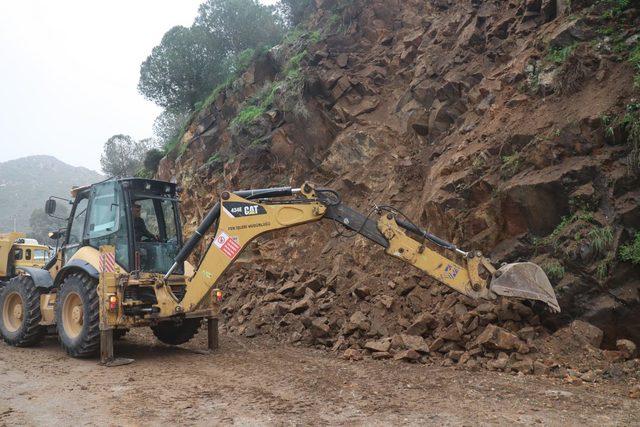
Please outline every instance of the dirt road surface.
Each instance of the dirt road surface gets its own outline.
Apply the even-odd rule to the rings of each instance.
[[[198,354],[195,350],[205,348],[205,335],[201,332],[195,340],[181,348],[165,346],[156,342],[150,333],[135,331],[116,346],[117,355],[137,359],[132,365],[113,368],[100,367],[95,360],[75,360],[65,355],[54,338],[49,338],[38,348],[22,349],[0,344],[0,425],[162,425],[179,423],[191,425],[236,424],[240,425],[335,424],[403,424],[474,425],[478,424],[631,425],[640,423],[640,401],[627,398],[628,384],[596,384],[568,385],[557,379],[488,372],[477,372],[389,361],[345,361],[325,352],[280,345],[264,339],[252,340],[221,336],[221,350],[213,354]]]

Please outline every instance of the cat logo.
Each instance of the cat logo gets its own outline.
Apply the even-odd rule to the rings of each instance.
[[[267,213],[264,207],[259,205],[250,203],[242,202],[227,202],[223,204],[223,209],[225,213],[231,217],[235,217],[236,218],[241,217],[263,215]]]
[[[258,205],[251,205],[249,206],[245,206],[244,209],[244,214],[245,216],[256,215],[259,213],[258,210]]]

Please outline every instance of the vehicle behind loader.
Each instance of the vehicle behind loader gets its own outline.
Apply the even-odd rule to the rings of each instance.
[[[76,357],[92,356],[100,352],[102,362],[114,364],[128,362],[113,358],[113,339],[134,327],[150,327],[157,338],[166,344],[177,345],[190,341],[206,319],[209,349],[217,348],[217,322],[222,292],[217,288],[219,280],[248,244],[258,236],[268,232],[326,219],[333,220],[384,248],[387,254],[413,265],[433,278],[459,292],[473,298],[494,299],[499,296],[542,301],[554,311],[560,311],[553,289],[541,268],[533,263],[508,264],[498,269],[479,252],[462,250],[416,226],[398,210],[390,206],[377,206],[366,216],[344,205],[337,192],[306,183],[300,188],[281,187],[221,193],[221,200],[209,212],[193,235],[183,245],[176,185],[161,181],[129,178],[117,180],[113,179],[72,190],[71,210],[66,230],[57,236],[64,238],[61,248],[44,268],[23,267],[23,273],[11,279],[0,294],[0,333],[7,343],[17,346],[35,345],[42,338],[45,328],[55,325],[60,343],[69,355]],[[186,260],[208,232],[214,237],[194,269]],[[57,204],[52,197],[46,202],[45,211],[52,216]],[[455,255],[461,262],[456,262],[434,250],[434,246]]]
[[[26,238],[24,233],[16,232],[10,232],[12,233],[0,234],[0,286],[18,273],[22,267],[34,267],[41,268],[45,265],[49,258],[49,247],[44,245],[39,244],[36,240]]]

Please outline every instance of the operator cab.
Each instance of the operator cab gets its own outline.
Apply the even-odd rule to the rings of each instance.
[[[170,184],[157,181],[141,180],[131,180],[128,187],[129,199],[131,203],[131,220],[136,256],[135,262],[140,264],[134,269],[149,272],[164,273],[169,270],[181,246],[181,238],[178,207],[178,203],[175,193],[175,184]]]
[[[80,248],[87,246],[97,249],[104,245],[111,245],[115,247],[117,263],[128,272],[138,271],[160,273],[164,273],[169,270],[182,244],[176,185],[166,182],[135,178],[107,180],[90,186],[77,188],[72,191],[71,210],[62,248],[64,263],[68,262]],[[45,209],[51,216],[55,210],[55,200],[49,199]]]

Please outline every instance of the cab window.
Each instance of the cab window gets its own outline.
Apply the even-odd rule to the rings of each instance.
[[[45,250],[38,249],[33,251],[34,253],[34,260],[44,262],[48,261],[49,257],[49,251]]]
[[[88,199],[86,198],[78,201],[75,209],[72,223],[69,234],[68,243],[71,244],[78,244],[82,242],[83,233],[88,203]]]
[[[25,260],[31,260],[32,256],[32,254],[31,249],[26,249],[25,254]]]
[[[14,258],[17,262],[18,261],[22,260],[23,256],[23,250],[21,249],[16,249],[14,253]]]
[[[106,183],[95,185],[92,190],[91,201],[87,231],[89,239],[97,239],[109,235],[118,231],[120,219],[119,215],[120,205],[116,192],[116,182],[106,182]]]
[[[177,202],[173,199],[154,197],[146,197],[141,193],[140,195],[134,195],[133,206],[133,224],[135,239],[135,246],[140,256],[140,267],[142,271],[157,272],[166,272],[171,266],[178,252],[180,241],[177,233],[178,227]]]
[[[110,245],[115,247],[116,257],[117,263],[126,269],[129,269],[129,243],[126,224],[126,210],[124,204],[124,199],[120,185],[115,181],[108,181],[96,185],[92,188],[91,199],[91,204],[89,208],[86,237],[89,241],[89,245],[97,249],[104,245]]]

